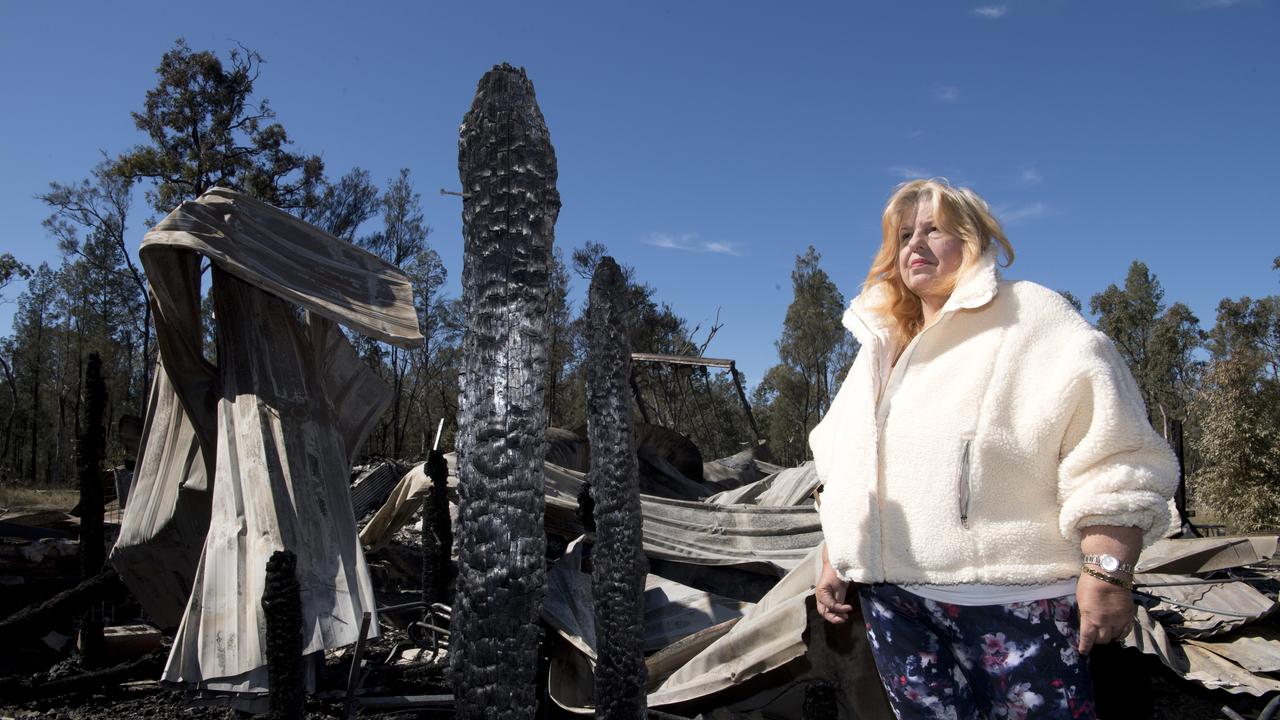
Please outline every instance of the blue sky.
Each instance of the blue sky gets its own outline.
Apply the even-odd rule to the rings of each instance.
[[[359,164],[380,183],[410,167],[454,289],[461,270],[461,202],[437,191],[457,188],[457,130],[481,74],[500,61],[527,67],[557,149],[563,205],[555,242],[567,252],[588,241],[602,242],[691,323],[724,323],[707,354],[736,359],[753,386],[776,359],[774,347],[791,294],[789,271],[810,243],[848,300],[856,293],[878,241],[879,212],[894,185],[909,177],[939,175],[975,188],[1001,213],[1019,257],[1007,274],[1088,297],[1123,278],[1131,260],[1143,259],[1164,284],[1167,302],[1185,301],[1208,328],[1219,298],[1280,292],[1280,274],[1270,268],[1280,249],[1273,217],[1280,192],[1280,45],[1278,0],[781,3],[736,2],[530,3],[146,3],[0,2],[0,248],[31,264],[58,261],[56,246],[39,225],[47,211],[33,198],[51,182],[85,177],[102,150],[113,155],[142,140],[128,114],[140,107],[162,53],[181,35],[194,50],[251,47],[267,59],[256,92],[269,100],[300,150],[321,153],[333,178]],[[9,333],[17,288],[10,286],[0,310],[0,334]],[[147,211],[139,201],[130,233],[140,241]]]

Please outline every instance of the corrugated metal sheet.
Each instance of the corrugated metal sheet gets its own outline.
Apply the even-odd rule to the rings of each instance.
[[[391,391],[358,357],[335,322],[380,339],[410,348],[420,342],[409,282],[396,268],[275,208],[225,189],[216,189],[170,213],[144,240],[140,256],[151,283],[162,368],[153,391],[139,473],[113,562],[139,598],[159,590],[170,601],[187,579],[179,573],[170,578],[151,561],[168,559],[182,571],[198,529],[204,543],[163,680],[208,697],[228,694],[249,702],[262,699],[267,688],[263,647],[265,630],[260,603],[266,560],[277,549],[295,552],[303,606],[305,653],[355,642],[363,612],[374,610],[372,590],[352,515],[348,476],[352,456],[389,400]],[[200,316],[200,256],[212,260],[219,366],[203,359]],[[198,501],[182,504],[201,485],[211,486]],[[207,534],[197,527],[201,508],[207,513]]]
[[[798,467],[781,470],[757,481],[732,490],[718,493],[706,499],[705,502],[718,505],[749,504],[764,506],[785,507],[813,504],[813,493],[820,483],[813,462],[809,461]]]
[[[770,507],[751,505],[713,505],[697,501],[674,500],[642,494],[644,551],[650,557],[696,565],[733,566],[779,577],[799,565],[810,551],[822,541],[820,521],[813,506],[787,507]],[[577,498],[583,482],[583,475],[548,463],[546,469],[547,530],[572,538],[582,533],[582,529],[576,518]]]

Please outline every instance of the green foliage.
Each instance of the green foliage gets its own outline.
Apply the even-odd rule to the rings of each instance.
[[[805,254],[797,256],[792,274],[793,299],[787,310],[781,338],[775,343],[780,362],[768,371],[756,389],[753,404],[764,433],[775,456],[785,464],[798,464],[809,457],[808,434],[829,408],[839,384],[857,351],[856,343],[841,324],[844,298],[820,265],[820,254],[810,245]]]
[[[156,70],[157,85],[147,92],[143,110],[132,114],[136,127],[147,135],[149,141],[119,156],[115,170],[125,178],[152,181],[147,197],[156,212],[164,215],[183,200],[192,199],[216,185],[236,189],[287,210],[313,206],[323,174],[323,163],[318,155],[306,155],[289,151],[290,139],[266,100],[253,100],[253,91],[263,60],[258,53],[242,48],[230,51],[226,65],[212,51],[193,52],[182,38],[165,54]]]
[[[2,253],[0,256],[0,291],[16,279],[26,279],[30,277],[32,271],[29,266],[19,261],[10,253]]]
[[[1163,303],[1163,288],[1144,263],[1135,260],[1130,266],[1123,289],[1113,284],[1091,298],[1090,309],[1098,315],[1097,327],[1111,338],[1136,379],[1154,425],[1160,429],[1168,419],[1186,419],[1187,406],[1203,368],[1194,353],[1203,342],[1198,320],[1186,305],[1177,303],[1166,309]]]
[[[1208,336],[1212,361],[1196,406],[1203,429],[1197,446],[1207,465],[1192,478],[1196,500],[1209,507],[1241,531],[1274,530],[1280,522],[1280,295],[1259,299],[1223,300],[1219,305],[1217,323]]]

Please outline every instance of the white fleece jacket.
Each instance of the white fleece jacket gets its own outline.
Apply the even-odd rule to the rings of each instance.
[[[987,254],[963,277],[937,319],[905,348],[895,367],[887,319],[868,311],[871,289],[853,301],[843,321],[863,346],[829,411],[809,437],[822,485],[820,513],[831,564],[842,579],[855,582],[1037,584],[1078,575],[1081,529],[1095,525],[1136,526],[1144,531],[1144,546],[1160,537],[1168,526],[1167,501],[1175,489],[1178,467],[1169,446],[1151,429],[1137,385],[1107,337],[1090,326],[1058,293],[1033,283],[1001,281],[993,254]],[[885,402],[880,403],[883,373],[890,373]]]

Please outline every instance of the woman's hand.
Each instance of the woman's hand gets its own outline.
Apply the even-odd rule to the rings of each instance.
[[[1123,639],[1132,627],[1135,612],[1132,594],[1128,588],[1120,587],[1082,572],[1078,581],[1076,594],[1080,615],[1080,635],[1078,651],[1086,655],[1095,644],[1104,644]],[[1137,527],[1093,526],[1082,529],[1081,551],[1087,555],[1110,554],[1127,563],[1135,563],[1141,547],[1142,533]]]
[[[841,624],[847,621],[853,609],[851,605],[845,603],[848,583],[840,578],[829,563],[825,546],[822,551],[823,565],[819,581],[815,588],[815,596],[818,613],[827,621],[834,624]]]
[[[1130,590],[1106,582],[1083,572],[1078,581],[1076,595],[1080,616],[1080,635],[1078,649],[1081,654],[1087,654],[1095,644],[1104,644],[1122,639],[1128,635],[1134,620],[1134,601]]]

